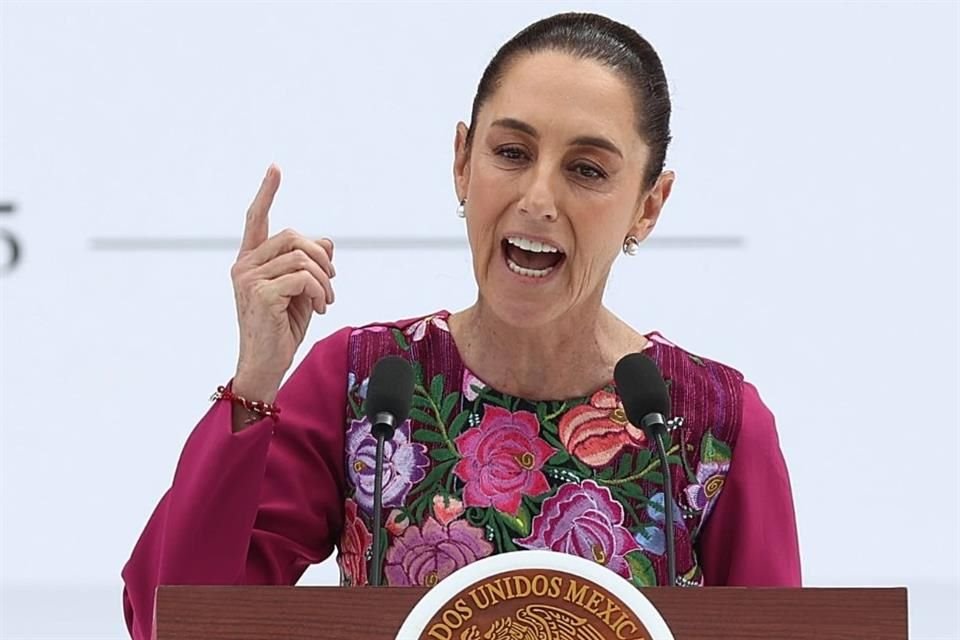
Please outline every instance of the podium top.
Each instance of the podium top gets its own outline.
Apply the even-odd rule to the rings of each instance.
[[[393,640],[407,615],[428,590],[422,588],[258,587],[208,587],[172,586],[157,589],[155,633],[157,640],[314,640],[320,638],[327,640]],[[677,640],[863,640],[907,640],[907,593],[905,588],[859,589],[706,588],[702,589],[652,588],[641,590],[665,618]]]

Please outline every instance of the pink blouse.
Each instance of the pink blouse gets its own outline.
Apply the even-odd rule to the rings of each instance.
[[[325,560],[336,547],[344,585],[366,584],[366,556],[371,538],[369,439],[361,408],[371,367],[382,355],[399,354],[414,362],[418,383],[411,420],[399,429],[387,457],[384,576],[389,584],[430,586],[464,564],[490,554],[530,547],[585,555],[641,587],[664,583],[662,472],[648,442],[625,422],[613,383],[588,397],[549,403],[524,401],[491,389],[464,366],[446,324],[447,311],[410,321],[343,329],[318,342],[278,393],[281,421],[261,420],[239,433],[232,433],[232,408],[226,401],[214,404],[187,439],[170,488],[158,504],[122,573],[124,614],[133,639],[150,639],[157,585],[295,584],[308,565]],[[685,586],[801,586],[800,560],[790,484],[772,416],[753,387],[730,367],[691,354],[653,333],[649,352],[668,382],[673,406],[670,474],[675,496],[678,584]]]

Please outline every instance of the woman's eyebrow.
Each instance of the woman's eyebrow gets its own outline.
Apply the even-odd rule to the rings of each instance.
[[[613,142],[606,138],[601,136],[579,136],[568,142],[572,146],[593,146],[614,153],[622,159],[624,154],[621,151]],[[521,132],[535,138],[540,137],[535,127],[519,119],[507,117],[508,118],[501,118],[493,122],[491,126],[507,128]]]

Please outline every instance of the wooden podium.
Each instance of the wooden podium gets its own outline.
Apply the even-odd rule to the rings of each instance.
[[[348,640],[393,640],[405,617],[427,591],[421,588],[257,587],[186,587],[171,586],[158,588],[155,615],[156,640]],[[656,606],[678,640],[907,640],[907,596],[905,588],[874,589],[652,588],[641,591]]]

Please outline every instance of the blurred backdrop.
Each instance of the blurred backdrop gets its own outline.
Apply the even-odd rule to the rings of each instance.
[[[277,161],[285,175],[272,215],[273,231],[288,227],[337,239],[337,302],[327,316],[314,319],[306,345],[341,326],[468,306],[475,288],[451,179],[454,125],[467,117],[480,73],[499,45],[528,23],[564,9],[600,11],[633,26],[658,48],[672,86],[674,143],[667,157],[679,180],[657,230],[638,258],[619,260],[610,283],[607,303],[639,330],[657,330],[692,351],[733,364],[755,383],[776,415],[796,497],[806,585],[907,585],[910,589],[912,638],[957,638],[958,582],[958,4],[951,2],[900,3],[758,2],[599,3],[15,2],[0,3],[0,417],[2,537],[0,634],[5,638],[124,638],[119,571],[171,476],[183,441],[235,365],[237,338],[229,273],[247,207],[269,162]],[[308,570],[304,583],[336,583],[331,562]]]

